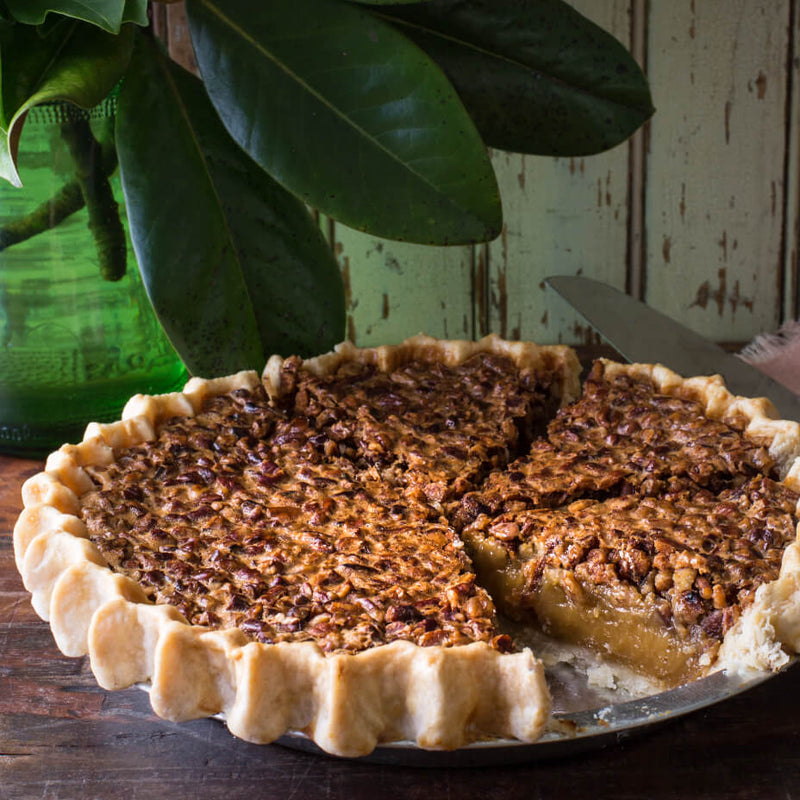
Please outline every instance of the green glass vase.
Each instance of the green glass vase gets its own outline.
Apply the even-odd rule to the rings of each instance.
[[[22,189],[0,181],[0,452],[13,455],[41,456],[66,442],[80,441],[87,422],[117,419],[126,400],[134,393],[161,393],[181,388],[187,376],[183,365],[159,325],[141,281],[129,237],[113,142],[115,100],[113,95],[89,113],[63,102],[32,108],[22,130],[18,160]]]

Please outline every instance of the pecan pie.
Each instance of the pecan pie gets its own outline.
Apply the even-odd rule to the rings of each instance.
[[[415,337],[395,347],[360,349],[346,343],[318,359],[271,358],[261,377],[252,372],[215,380],[192,379],[181,394],[132,398],[118,424],[89,424],[83,443],[61,447],[23,488],[24,510],[14,532],[17,562],[38,613],[50,621],[57,643],[67,655],[89,654],[96,677],[108,689],[149,681],[152,706],[162,717],[179,720],[223,712],[233,734],[266,743],[290,730],[304,731],[330,753],[365,754],[382,741],[409,739],[426,748],[453,748],[486,736],[535,741],[548,721],[549,699],[542,662],[508,635],[501,614],[559,639],[581,645],[668,686],[723,668],[777,669],[800,644],[797,529],[800,426],[773,418],[769,402],[732,397],[718,378],[683,379],[662,367],[597,362],[580,393],[577,358],[569,348],[507,342],[492,336],[473,344]]]
[[[590,645],[596,651],[613,653],[615,658],[671,685],[700,676],[712,662],[724,636],[753,601],[758,586],[778,578],[785,547],[796,538],[795,510],[800,495],[762,475],[716,496],[705,489],[675,491],[656,497],[625,496],[602,500],[577,500],[564,507],[510,512],[467,528],[464,535],[471,546],[484,584],[492,589],[506,613],[520,620],[532,616],[546,631],[559,638]]]

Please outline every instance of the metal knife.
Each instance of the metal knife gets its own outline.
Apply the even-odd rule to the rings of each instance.
[[[765,375],[759,370],[667,316],[651,308],[644,303],[599,281],[582,277],[551,276],[545,282],[562,297],[623,356],[633,362],[660,363],[684,376],[721,374],[731,393],[750,397],[766,396],[773,402],[782,418],[800,421],[800,400],[793,392]]]

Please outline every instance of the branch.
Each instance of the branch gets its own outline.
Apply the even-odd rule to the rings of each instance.
[[[62,123],[61,132],[76,165],[76,180],[89,215],[88,227],[94,239],[100,263],[100,270],[104,279],[114,281],[121,279],[126,271],[127,246],[125,232],[120,219],[119,210],[104,167],[101,146],[92,133],[88,120],[79,118]]]
[[[0,252],[57,226],[67,218],[83,208],[85,204],[84,197],[77,179],[65,183],[58,192],[31,212],[0,227]],[[116,151],[113,142],[101,144],[101,160],[103,173],[109,177],[117,167]]]
[[[35,210],[24,216],[10,222],[0,229],[0,252],[11,246],[22,242],[59,224],[66,218],[82,208],[85,204],[79,187],[76,181],[71,181],[66,184],[52,197],[40,204]]]

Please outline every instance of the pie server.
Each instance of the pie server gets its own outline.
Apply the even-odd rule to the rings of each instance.
[[[674,320],[621,291],[595,280],[574,276],[551,276],[545,282],[562,297],[605,339],[623,356],[633,362],[661,363],[684,376],[720,374],[733,394],[755,397],[766,396],[773,402],[782,418],[800,421],[800,400],[793,392],[736,356],[731,354]]]

